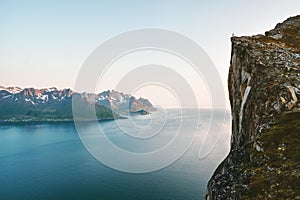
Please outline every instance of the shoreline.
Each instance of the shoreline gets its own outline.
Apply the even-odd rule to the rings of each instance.
[[[27,121],[4,121],[0,122],[0,127],[3,126],[22,126],[33,125],[50,124],[66,124],[70,123],[75,124],[75,123],[74,119],[70,119],[64,120],[63,119],[59,120],[51,120],[47,119],[45,120]],[[117,118],[110,118],[94,120],[81,120],[77,122],[95,122],[93,121],[101,122],[112,121],[122,119],[128,119],[125,117],[121,117]]]

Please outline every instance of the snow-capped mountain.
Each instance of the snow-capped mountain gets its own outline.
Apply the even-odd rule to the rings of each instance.
[[[156,108],[151,104],[149,100],[142,98],[137,99],[133,96],[129,94],[124,94],[124,93],[112,90],[112,91],[108,90],[98,94],[96,98],[96,102],[113,110],[119,113],[133,112],[137,112],[143,110],[147,112],[156,110]]]
[[[154,106],[146,99],[141,98],[137,99],[130,95],[115,91],[106,91],[98,94],[86,93],[78,93],[74,92],[70,89],[64,89],[60,90],[56,88],[50,88],[40,89],[28,88],[22,89],[18,87],[9,87],[7,88],[0,86],[0,120],[14,119],[16,118],[20,119],[29,118],[29,119],[42,117],[43,118],[54,118],[58,119],[62,118],[67,119],[72,119],[72,98],[75,96],[80,98],[85,106],[95,106],[97,113],[100,117],[98,118],[112,118],[114,112],[116,115],[126,113],[142,111],[148,112],[155,110]]]
[[[0,90],[4,90],[9,92],[13,94],[20,93],[18,92],[22,91],[22,88],[18,87],[6,87],[8,88],[1,86],[0,85]]]

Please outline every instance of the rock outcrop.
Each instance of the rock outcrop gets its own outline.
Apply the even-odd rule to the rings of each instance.
[[[300,118],[300,34],[300,15],[288,19],[263,35],[257,35],[250,37],[232,37],[232,51],[228,82],[229,91],[232,114],[232,126],[231,149],[229,155],[218,167],[208,184],[206,199],[300,199],[300,189],[294,186],[300,185],[300,160],[299,156]]]

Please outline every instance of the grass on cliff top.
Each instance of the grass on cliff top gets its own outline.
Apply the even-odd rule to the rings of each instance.
[[[251,153],[252,161],[250,166],[252,173],[250,177],[250,189],[248,199],[300,199],[300,125],[300,112],[296,113],[283,114],[272,127],[264,133],[260,138],[264,151],[262,152],[258,152],[253,149]]]

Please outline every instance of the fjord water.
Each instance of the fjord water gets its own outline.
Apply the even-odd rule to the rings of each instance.
[[[111,200],[116,199],[129,200],[152,200],[203,199],[205,195],[206,185],[213,172],[229,151],[230,135],[230,120],[229,113],[223,118],[224,111],[216,110],[212,111],[206,110],[196,110],[200,117],[199,126],[196,133],[192,127],[187,129],[184,137],[194,137],[194,142],[181,158],[172,164],[160,170],[149,173],[135,174],[120,172],[103,165],[88,152],[80,140],[73,123],[17,125],[1,125],[0,130],[0,199],[7,199],[11,200],[18,199],[92,199]],[[113,143],[129,151],[144,152],[151,151],[161,147],[173,138],[182,119],[179,110],[171,109],[166,111],[168,119],[160,133],[164,134],[159,141],[154,140],[150,142],[144,139],[142,145],[136,140],[132,140],[118,128],[114,121],[99,122],[102,128]],[[126,125],[133,121],[140,126],[147,125],[151,117],[153,122],[163,120],[158,111],[150,115],[141,116],[137,115],[127,119],[121,119],[117,122]],[[196,120],[195,112],[186,112],[192,114],[183,116],[184,120]],[[144,134],[136,131],[135,127],[124,126],[127,130],[139,135]],[[94,122],[86,125],[87,130],[96,130]],[[210,120],[213,115],[217,121],[212,124]],[[217,131],[223,126],[222,132]],[[199,152],[202,146],[202,150],[199,157]]]

